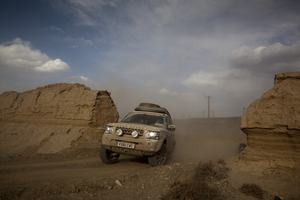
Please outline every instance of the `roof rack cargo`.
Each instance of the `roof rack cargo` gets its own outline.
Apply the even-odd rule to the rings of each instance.
[[[171,119],[171,116],[167,109],[163,108],[156,104],[148,103],[140,103],[140,105],[134,109],[136,110],[134,111],[144,111],[153,112],[167,114]]]
[[[140,103],[139,106],[148,107],[156,107],[160,108],[160,106],[156,104],[150,103]]]

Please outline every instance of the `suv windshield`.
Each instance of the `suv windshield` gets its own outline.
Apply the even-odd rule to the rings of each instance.
[[[134,114],[129,114],[126,118],[122,120],[122,122],[127,123],[138,123],[143,124],[156,126],[160,127],[164,127],[165,121],[165,117],[161,116],[152,115],[146,114],[138,114],[132,113]]]

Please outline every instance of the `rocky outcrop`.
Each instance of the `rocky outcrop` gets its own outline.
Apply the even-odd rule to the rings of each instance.
[[[255,171],[266,174],[271,173],[277,173],[289,169],[300,169],[300,72],[287,72],[289,73],[276,74],[273,88],[266,93],[259,99],[253,102],[249,107],[241,119],[241,129],[247,136],[247,148],[238,157],[235,164],[240,167],[241,170],[248,171]]]
[[[0,95],[0,154],[8,155],[25,152],[29,149],[35,149],[34,153],[55,153],[67,148],[71,148],[71,144],[75,144],[77,140],[84,141],[88,143],[100,143],[102,134],[107,123],[118,121],[119,115],[116,107],[110,96],[110,93],[105,90],[101,91],[93,90],[81,84],[73,84],[59,83],[49,85],[21,93],[13,92],[6,92]]]
[[[72,84],[61,83],[57,84],[52,84],[32,90],[21,93],[13,92],[6,92],[0,95],[0,119],[15,120],[26,120],[24,121],[32,120],[36,121],[49,120],[53,123],[63,123],[66,119],[68,124],[79,121],[80,122],[85,122],[94,123],[99,126],[105,126],[108,122],[117,121],[119,116],[116,107],[109,94],[106,90],[102,91],[93,90],[81,84]]]

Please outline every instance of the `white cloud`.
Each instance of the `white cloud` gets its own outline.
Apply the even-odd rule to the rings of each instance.
[[[26,74],[30,76],[39,75],[48,75],[59,74],[63,72],[67,72],[72,71],[68,64],[64,62],[59,59],[51,60],[45,53],[41,53],[40,50],[32,49],[30,42],[25,42],[20,39],[21,38],[17,38],[11,42],[9,46],[0,45],[0,67],[3,72],[10,74],[21,75]]]
[[[179,93],[175,92],[172,92],[164,88],[163,88],[159,90],[159,93],[164,94],[168,94],[169,96],[169,94],[173,95],[177,95]]]
[[[70,71],[70,68],[67,63],[64,62],[59,59],[54,59],[56,60],[50,60],[45,63],[44,64],[40,66],[34,67],[34,71],[41,72],[49,73],[56,72],[66,72]]]
[[[82,76],[71,76],[73,77],[68,77],[63,80],[63,82],[72,83],[80,83],[85,85],[89,87],[97,87],[98,85],[98,83],[94,82],[95,81],[89,79],[89,78]]]
[[[229,65],[231,68],[242,69],[246,69],[256,74],[260,73],[261,74],[272,74],[281,73],[289,71],[300,71],[300,44],[296,44],[292,46],[287,46],[277,43],[266,47],[261,46],[253,50],[246,46],[243,46],[239,49],[232,51],[229,57]]]
[[[192,102],[196,102],[199,98],[199,94],[198,94],[191,92],[185,92],[181,93],[179,92],[171,91],[165,88],[163,88],[158,91],[159,95],[162,95],[166,98],[162,98],[163,100],[161,101],[165,101],[169,102],[170,99],[172,99],[176,98],[177,100],[184,101],[187,99]]]
[[[186,86],[193,85],[213,85],[215,86],[219,84],[218,80],[220,77],[221,76],[216,73],[205,72],[201,70],[196,73],[192,74],[190,77],[183,81],[183,84],[188,85]]]
[[[76,83],[74,82],[80,81],[78,82],[83,81],[90,81],[87,77],[81,76],[75,76],[71,77],[68,77],[64,79],[67,80],[69,82]]]

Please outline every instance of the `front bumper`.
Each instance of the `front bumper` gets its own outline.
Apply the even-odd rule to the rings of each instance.
[[[116,153],[123,154],[141,156],[152,156],[156,154],[156,150],[159,142],[159,140],[147,139],[141,138],[133,139],[132,136],[127,136],[129,137],[124,136],[120,137],[107,134],[104,134],[102,139],[102,143],[105,148],[112,151]],[[134,149],[129,148],[125,148],[116,146],[117,141],[118,142],[123,142],[136,144]]]

